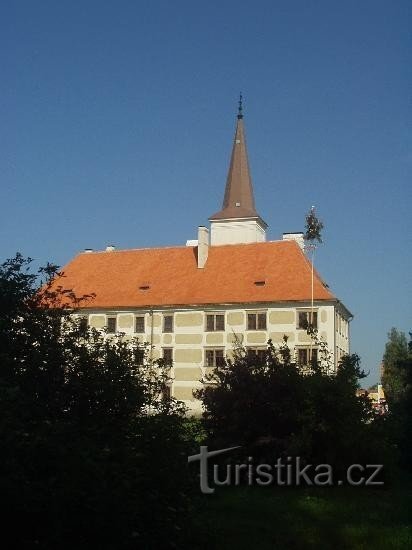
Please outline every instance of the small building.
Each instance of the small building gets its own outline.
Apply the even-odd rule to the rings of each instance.
[[[94,293],[96,298],[80,312],[87,317],[89,325],[112,333],[121,332],[128,337],[136,336],[152,345],[153,358],[164,357],[173,364],[171,394],[194,410],[201,406],[193,396],[193,390],[201,386],[201,379],[226,356],[232,354],[234,342],[239,342],[252,353],[260,354],[270,338],[275,344],[281,344],[284,334],[298,362],[306,365],[318,352],[306,330],[308,322],[317,327],[319,337],[327,342],[336,368],[342,355],[349,352],[349,322],[352,316],[315,271],[313,278],[313,297],[311,263],[305,255],[303,233],[284,233],[282,240],[266,241],[267,225],[256,210],[247,154],[242,108],[240,104],[222,208],[209,218],[210,227],[199,226],[196,240],[188,240],[185,246],[117,250],[112,245],[101,251],[87,250],[77,255],[64,269],[66,288],[72,288],[78,296]]]

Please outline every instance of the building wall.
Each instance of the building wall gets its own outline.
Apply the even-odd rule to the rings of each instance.
[[[266,235],[265,228],[256,220],[246,220],[227,220],[211,221],[211,245],[237,244],[242,243],[253,243],[266,241]]]
[[[202,386],[201,380],[210,369],[206,365],[206,350],[224,350],[224,356],[231,357],[236,341],[246,347],[264,348],[270,338],[276,347],[282,343],[284,334],[288,337],[288,345],[297,358],[298,348],[310,348],[311,340],[304,329],[298,328],[298,312],[310,310],[310,304],[298,304],[280,305],[270,304],[254,307],[246,304],[242,307],[226,306],[181,308],[173,310],[153,310],[153,312],[140,310],[95,312],[88,311],[88,321],[90,326],[100,329],[106,327],[108,316],[116,318],[116,330],[130,336],[137,336],[141,340],[153,345],[152,358],[156,359],[163,356],[163,348],[173,348],[172,387],[172,395],[178,399],[185,401],[191,410],[200,412],[200,404],[193,396],[193,390]],[[333,304],[315,304],[315,310],[318,314],[318,334],[321,339],[327,342],[335,367],[339,359],[336,352],[340,353],[349,352],[349,335],[348,322]],[[247,330],[247,313],[266,313],[266,330]],[[224,314],[224,330],[206,331],[206,316],[213,313]],[[141,334],[135,334],[135,320],[136,316],[144,316],[145,332]],[[164,332],[163,320],[165,315],[173,315],[173,332]]]

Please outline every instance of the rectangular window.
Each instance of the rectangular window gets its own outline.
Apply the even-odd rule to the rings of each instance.
[[[248,313],[247,318],[247,329],[250,330],[266,330],[267,325],[266,321],[267,317],[266,313]]]
[[[304,310],[300,310],[298,313],[298,326],[297,328],[306,330],[310,326],[313,328],[318,328],[318,315],[317,311]]]
[[[166,333],[172,333],[174,329],[173,326],[173,315],[164,315],[163,318],[163,332]]]
[[[108,334],[112,334],[116,333],[116,317],[114,316],[110,317],[107,317],[107,332]]]
[[[135,350],[135,358],[138,365],[143,365],[144,362],[145,352],[144,348],[137,347]]]
[[[145,333],[145,317],[143,316],[136,316],[135,319],[135,333]]]
[[[207,314],[206,317],[206,331],[210,332],[217,331],[224,331],[225,329],[225,318],[224,314]]]
[[[259,361],[262,362],[266,360],[266,348],[247,348],[247,353],[248,359],[253,359],[258,358]]]
[[[163,358],[166,364],[167,364],[171,365],[173,362],[173,348],[163,348]]]
[[[205,358],[206,366],[209,367],[215,367],[220,366],[224,364],[224,350],[222,349],[207,349],[205,352]]]
[[[79,317],[79,331],[83,333],[87,331],[88,325],[88,317],[86,316],[83,316]]]
[[[310,364],[312,360],[317,361],[318,359],[318,352],[317,348],[312,348],[312,350],[309,349],[311,348],[299,348],[298,351],[298,364],[304,366],[306,366]]]

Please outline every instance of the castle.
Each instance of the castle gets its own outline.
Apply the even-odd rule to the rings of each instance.
[[[152,345],[152,358],[164,357],[172,366],[171,395],[184,402],[193,412],[201,408],[192,391],[200,387],[202,377],[233,352],[234,342],[241,342],[248,352],[259,355],[270,338],[276,346],[286,334],[293,355],[300,364],[306,365],[318,352],[306,330],[308,322],[317,328],[319,337],[328,344],[335,369],[342,355],[349,352],[349,325],[352,315],[330,290],[316,271],[312,274],[311,264],[304,252],[303,233],[284,233],[281,241],[266,241],[267,225],[256,210],[247,154],[242,106],[240,102],[222,209],[209,218],[210,228],[199,226],[197,240],[190,240],[183,246],[118,250],[111,246],[102,251],[86,250],[75,257],[64,269],[66,287],[73,289],[77,296],[94,293],[95,299],[80,311],[90,326],[100,329],[105,328],[108,334],[123,332],[126,338],[136,336]]]

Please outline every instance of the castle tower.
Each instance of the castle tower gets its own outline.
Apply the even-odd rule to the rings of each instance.
[[[222,209],[210,217],[211,227],[211,245],[236,244],[262,242],[266,240],[266,231],[267,225],[256,211],[252,182],[250,174],[246,144],[242,108],[242,95],[240,95],[238,115],[229,169],[227,179]]]

